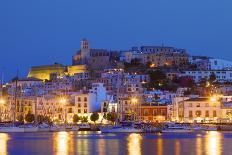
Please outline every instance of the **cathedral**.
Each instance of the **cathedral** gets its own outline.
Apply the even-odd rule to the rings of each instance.
[[[81,48],[72,58],[72,65],[87,65],[88,67],[88,68],[96,70],[101,69],[105,69],[113,67],[115,65],[115,61],[117,58],[119,53],[114,51],[109,51],[105,49],[90,49],[89,47],[89,43],[87,39],[83,39],[81,42]]]

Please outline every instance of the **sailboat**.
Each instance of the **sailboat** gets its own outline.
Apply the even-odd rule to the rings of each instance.
[[[14,132],[18,133],[19,131],[19,133],[26,132],[36,132],[38,131],[38,127],[30,125],[24,126],[26,125],[20,126],[15,126],[16,109],[17,101],[17,95],[18,91],[17,93],[18,83],[18,73],[15,79],[14,78],[15,82],[15,85],[14,100],[13,118],[13,123],[9,126],[1,126],[0,129],[0,133],[10,133]]]

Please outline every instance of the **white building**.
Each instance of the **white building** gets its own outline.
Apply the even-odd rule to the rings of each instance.
[[[191,123],[196,122],[204,122],[208,123],[213,122],[219,122],[221,118],[222,120],[221,109],[221,103],[218,99],[214,98],[205,98],[201,97],[203,98],[192,98],[181,102],[179,106],[178,112],[179,116],[179,121],[183,122],[187,122]]]
[[[207,69],[210,70],[221,70],[230,68],[231,70],[232,66],[232,62],[227,60],[219,59],[212,59],[210,58],[209,60]]]
[[[181,75],[183,76],[187,76],[193,78],[193,80],[197,83],[201,81],[201,79],[209,79],[212,74],[215,74],[216,78],[216,81],[220,82],[224,82],[228,81],[231,82],[232,80],[232,70],[209,70],[203,71],[197,70],[199,71],[183,71],[185,72]]]
[[[106,100],[106,89],[103,85],[103,83],[93,83],[92,85],[92,89],[91,89],[88,91],[84,91],[79,94],[78,93],[75,97],[75,104],[76,112],[77,114],[88,115],[88,114],[93,112],[100,111],[101,109],[101,105],[104,100]]]

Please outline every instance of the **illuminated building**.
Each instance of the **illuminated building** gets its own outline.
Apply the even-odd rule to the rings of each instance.
[[[147,122],[162,122],[167,120],[167,105],[156,105],[142,104],[141,107],[141,120]]]
[[[200,97],[198,98],[191,98],[184,101],[180,102],[178,111],[179,117],[179,121],[188,122],[204,122],[208,123],[213,122],[220,122],[221,117],[222,119],[221,110],[221,102],[216,98],[212,98]]]
[[[50,80],[52,75],[60,76],[67,75],[73,76],[73,75],[77,73],[81,73],[86,71],[86,66],[84,65],[69,66],[65,66],[56,63],[52,65],[36,66],[31,67],[31,68],[28,74],[28,77],[31,77],[43,80]]]
[[[89,47],[89,43],[87,39],[83,39],[81,42],[81,49],[77,51],[77,52],[72,58],[72,64],[75,65],[86,65],[91,69],[103,69],[110,68],[115,65],[115,62],[114,62],[117,58],[118,57],[118,53],[114,51],[109,51],[105,49],[90,49]]]

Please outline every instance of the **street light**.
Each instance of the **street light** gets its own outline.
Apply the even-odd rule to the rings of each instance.
[[[6,101],[2,98],[0,100],[0,104],[5,104]]]
[[[65,98],[61,98],[59,102],[62,104],[66,104],[66,99]]]
[[[137,98],[132,98],[131,101],[132,103],[136,103],[138,101]]]
[[[218,99],[214,96],[212,97],[210,97],[210,101],[212,102],[216,102],[217,100]]]

